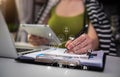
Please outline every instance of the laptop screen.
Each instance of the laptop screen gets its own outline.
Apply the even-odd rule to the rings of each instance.
[[[3,16],[2,12],[0,10],[0,57],[4,57],[13,58],[17,58],[17,53],[15,47],[13,43],[13,38],[12,40],[7,26],[7,25]]]

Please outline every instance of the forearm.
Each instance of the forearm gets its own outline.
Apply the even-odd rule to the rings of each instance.
[[[99,40],[95,29],[91,23],[89,25],[88,31],[88,35],[92,40],[92,49],[94,50],[98,49],[99,44]]]

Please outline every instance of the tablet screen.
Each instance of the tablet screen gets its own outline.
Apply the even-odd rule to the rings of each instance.
[[[57,36],[56,35],[53,31],[48,25],[45,25],[41,24],[43,25],[39,24],[22,24],[20,25],[22,29],[23,29],[29,34],[35,35],[38,36],[45,38],[49,40],[51,45],[59,45],[61,43]]]

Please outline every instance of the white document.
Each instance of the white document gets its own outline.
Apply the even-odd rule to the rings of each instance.
[[[29,57],[36,58],[36,56],[40,56],[38,57],[43,58],[44,57],[45,58],[56,60],[59,62],[60,61],[64,61],[68,63],[69,62],[73,63],[72,62],[75,64],[76,62],[78,66],[78,64],[81,65],[91,66],[102,67],[103,65],[103,51],[95,51],[92,53],[97,55],[96,56],[92,56],[94,57],[88,59],[89,56],[86,54],[78,55],[76,54],[64,53],[66,49],[60,48],[52,48],[38,52],[27,54],[23,56]]]
[[[38,55],[46,54],[44,55],[48,54],[46,55],[52,55],[54,59],[55,56],[55,58],[59,57],[63,57],[76,58],[74,59],[78,58],[76,59],[83,58],[87,59],[88,57],[88,55],[86,54],[80,55],[67,53],[64,53],[66,49],[64,48],[56,48],[52,47],[46,50],[41,51],[28,54],[24,55],[25,56],[36,58],[37,54]]]
[[[82,65],[91,66],[101,67],[102,69],[103,65],[103,60],[104,52],[102,51],[94,51],[91,53],[98,55],[96,56],[91,57],[93,58],[86,59],[82,59],[81,57],[80,62]]]
[[[51,45],[59,45],[61,43],[57,36],[55,34],[52,30],[48,25],[45,25],[41,24],[43,25],[39,24],[21,24],[21,28],[25,30],[28,34],[30,34],[38,36],[45,38],[49,40]]]

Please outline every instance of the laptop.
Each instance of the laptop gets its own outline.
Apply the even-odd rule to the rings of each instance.
[[[48,48],[48,46],[40,46],[34,47],[31,45],[27,43],[19,42],[15,42],[12,37],[10,33],[5,20],[3,15],[1,11],[0,12],[0,57],[12,58],[16,59],[18,56],[18,55],[27,53],[31,53],[39,50]]]

